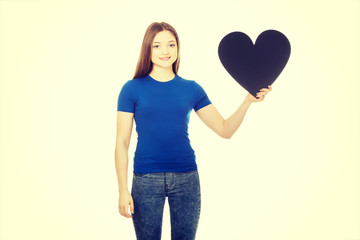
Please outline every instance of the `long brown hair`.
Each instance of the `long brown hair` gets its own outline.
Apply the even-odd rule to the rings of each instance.
[[[141,48],[141,50],[138,61],[133,79],[145,76],[152,70],[153,64],[151,61],[152,45],[154,39],[157,33],[164,31],[170,31],[174,36],[176,40],[177,44],[177,60],[173,63],[172,67],[175,74],[177,74],[179,66],[180,58],[180,45],[178,35],[176,31],[170,24],[163,22],[154,22],[149,25],[145,33]]]

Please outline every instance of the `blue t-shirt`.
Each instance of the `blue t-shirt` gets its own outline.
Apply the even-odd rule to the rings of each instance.
[[[195,153],[191,146],[188,136],[188,125],[192,109],[196,111],[212,103],[203,88],[193,80],[186,80],[176,74],[174,78],[166,82],[157,81],[148,74],[143,77],[129,80],[124,84],[119,94],[117,110],[121,111],[134,113],[134,117],[138,136],[138,140],[134,157],[134,172],[139,174],[159,172],[184,172],[197,170],[196,158]]]

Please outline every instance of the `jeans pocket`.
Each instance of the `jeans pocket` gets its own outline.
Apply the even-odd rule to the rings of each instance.
[[[196,173],[198,173],[198,170],[192,170],[194,171],[182,172],[176,172],[176,174],[181,175],[188,175]]]
[[[134,173],[132,174],[136,177],[140,177],[148,175],[149,173],[142,174]]]
[[[189,176],[189,177],[194,175],[198,175],[198,170],[194,170],[192,171],[181,173],[185,176]]]

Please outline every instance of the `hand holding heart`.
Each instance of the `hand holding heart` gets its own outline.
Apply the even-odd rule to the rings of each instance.
[[[272,90],[272,86],[270,85],[269,84],[268,88],[263,88],[259,90],[261,91],[256,94],[259,98],[255,98],[252,94],[248,93],[245,100],[249,102],[250,103],[263,101],[267,93],[271,91]]]

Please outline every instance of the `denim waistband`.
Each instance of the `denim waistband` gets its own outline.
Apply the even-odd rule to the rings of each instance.
[[[184,172],[163,172],[151,173],[147,173],[143,174],[133,173],[134,177],[143,177],[150,178],[155,180],[156,179],[163,179],[164,177],[168,177],[170,176],[178,178],[185,177],[193,174],[198,173],[198,170],[192,170],[194,171]]]

